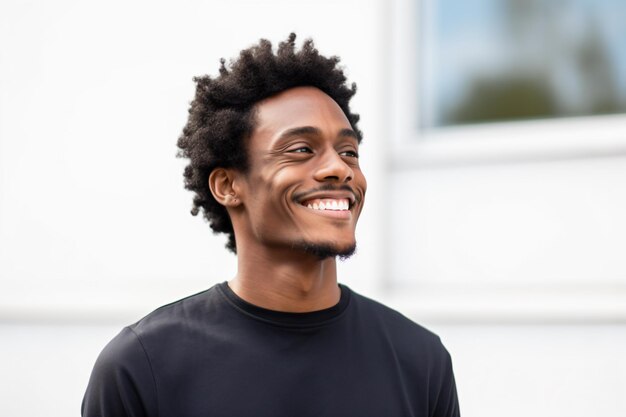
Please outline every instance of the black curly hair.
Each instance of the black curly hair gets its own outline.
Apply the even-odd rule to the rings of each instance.
[[[335,56],[327,57],[320,55],[311,39],[305,40],[300,50],[296,50],[295,41],[296,35],[292,32],[286,41],[280,43],[274,54],[270,41],[262,39],[255,45],[240,52],[238,59],[231,61],[227,67],[222,57],[218,76],[214,78],[207,75],[193,78],[197,85],[195,97],[190,106],[188,120],[177,143],[179,150],[177,156],[190,159],[184,171],[185,188],[195,193],[191,214],[196,216],[202,208],[204,216],[215,233],[227,233],[229,237],[226,247],[236,254],[234,230],[226,209],[214,199],[208,184],[209,174],[216,168],[234,168],[246,173],[248,162],[246,141],[251,135],[255,126],[255,106],[259,101],[288,89],[299,86],[314,86],[330,96],[342,109],[360,141],[363,135],[356,125],[360,116],[350,111],[349,102],[356,92],[356,85],[347,86],[343,70],[338,66],[339,58]]]

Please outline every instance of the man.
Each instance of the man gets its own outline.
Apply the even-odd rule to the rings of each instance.
[[[355,250],[355,226],[365,200],[366,182],[357,160],[361,133],[357,127],[358,116],[350,111],[349,102],[357,88],[347,87],[336,57],[321,57],[310,39],[297,51],[293,34],[274,51],[268,40],[246,50],[227,68],[223,60],[218,78],[197,77],[197,91],[189,113],[189,120],[179,140],[180,155],[191,160],[184,173],[186,187],[195,192],[193,215],[202,210],[214,231],[229,234],[228,248],[238,254],[238,274],[230,281],[161,308],[124,330],[104,349],[95,365],[83,403],[83,417],[156,416],[162,417],[215,416],[299,417],[306,416],[386,416],[443,417],[460,415],[450,357],[437,336],[390,309],[357,294],[336,282],[336,257],[348,258]]]

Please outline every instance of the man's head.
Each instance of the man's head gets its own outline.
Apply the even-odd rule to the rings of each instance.
[[[186,188],[195,192],[192,214],[196,215],[201,210],[215,232],[223,232],[229,235],[228,248],[235,252],[235,234],[229,213],[244,218],[249,232],[260,238],[276,233],[292,240],[292,246],[319,253],[321,257],[334,254],[345,255],[351,250],[347,236],[335,239],[338,230],[351,229],[352,236],[365,191],[365,181],[359,169],[355,154],[362,135],[356,126],[359,116],[350,112],[349,102],[356,90],[355,85],[348,87],[337,57],[326,58],[320,55],[309,39],[298,52],[295,47],[295,35],[291,34],[288,40],[280,44],[275,54],[269,41],[261,40],[259,44],[241,52],[239,58],[226,67],[223,60],[219,76],[214,79],[208,76],[196,78],[196,96],[190,107],[188,121],[178,142],[180,156],[191,160],[184,173]],[[320,203],[333,203],[315,197],[349,201],[352,219],[330,218],[331,212],[320,212]],[[276,149],[276,141],[282,133],[284,143],[306,142],[306,146],[282,154],[301,159],[278,162],[280,150]],[[290,172],[277,185],[277,178],[266,176],[273,166],[272,158]],[[314,160],[317,165],[329,165],[333,171],[320,180],[312,180]],[[325,239],[310,235],[316,218],[320,229],[332,234]],[[313,211],[290,218],[294,208]],[[282,216],[269,223],[273,206]],[[317,152],[308,162],[302,163],[313,151]],[[345,216],[349,213],[337,211],[334,216]],[[333,229],[324,228],[329,222],[337,226]],[[311,210],[301,204],[311,202]]]

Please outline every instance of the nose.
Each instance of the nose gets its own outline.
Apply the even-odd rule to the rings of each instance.
[[[315,174],[315,179],[321,182],[334,181],[344,183],[351,181],[354,177],[354,173],[352,169],[334,149],[326,151]]]

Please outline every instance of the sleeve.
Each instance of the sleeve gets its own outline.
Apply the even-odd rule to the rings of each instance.
[[[439,365],[439,373],[441,377],[437,392],[435,393],[434,410],[431,416],[434,417],[460,417],[459,405],[451,357],[449,353],[443,345],[441,345],[442,353]]]
[[[157,415],[156,386],[150,362],[138,336],[128,327],[122,330],[104,349],[99,356],[95,364],[82,402],[81,413],[82,417],[149,417]]]

